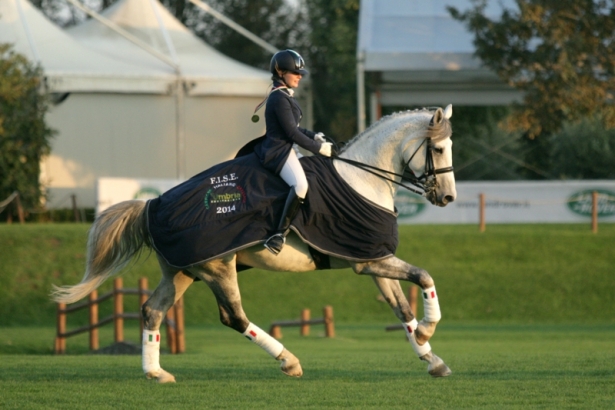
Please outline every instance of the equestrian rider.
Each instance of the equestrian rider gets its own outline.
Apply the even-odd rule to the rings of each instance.
[[[298,126],[302,116],[301,108],[293,96],[294,88],[298,87],[299,83],[303,76],[309,73],[304,67],[304,59],[296,52],[289,49],[275,53],[270,62],[270,70],[272,74],[273,88],[268,97],[266,104],[265,118],[266,122],[266,136],[263,142],[255,148],[255,152],[264,167],[277,174],[291,187],[276,233],[267,239],[264,246],[276,256],[283,247],[292,221],[296,215],[307,194],[308,186],[305,174],[293,147],[294,143],[313,153],[330,157],[332,144],[325,141],[323,134],[311,131]]]

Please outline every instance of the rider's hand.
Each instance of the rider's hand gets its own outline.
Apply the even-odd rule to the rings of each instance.
[[[321,131],[314,136],[314,140],[324,143],[326,142],[326,138],[325,140],[324,135]]]
[[[332,143],[327,142],[323,142],[321,146],[319,152],[319,154],[327,157],[330,157],[332,153]]]

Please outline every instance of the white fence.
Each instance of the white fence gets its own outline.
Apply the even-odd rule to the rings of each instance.
[[[583,223],[591,221],[592,213],[592,192],[598,192],[597,215],[600,222],[615,222],[615,180],[587,180],[583,181],[509,182],[505,181],[493,182],[457,182],[457,200],[443,208],[431,205],[423,198],[402,189],[397,193],[396,204],[400,224],[478,224],[480,220],[480,207],[479,194],[485,194],[484,216],[487,223]],[[154,198],[181,182],[180,180],[156,179],[100,178],[97,185],[97,213],[116,203],[131,199],[145,199]]]

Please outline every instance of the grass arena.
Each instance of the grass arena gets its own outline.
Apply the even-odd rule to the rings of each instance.
[[[428,270],[438,285],[443,318],[431,343],[454,373],[446,379],[433,379],[425,374],[425,364],[415,357],[402,331],[384,332],[387,325],[396,323],[387,305],[377,299],[377,291],[370,278],[358,278],[349,270],[288,274],[250,270],[239,274],[244,308],[253,321],[266,329],[272,321],[296,318],[303,307],[316,312],[326,305],[335,307],[336,338],[325,338],[322,326],[313,326],[309,336],[299,336],[299,328],[284,328],[282,340],[302,361],[305,374],[299,379],[290,379],[281,374],[269,357],[236,333],[219,324],[216,304],[206,286],[192,286],[185,295],[186,354],[161,356],[165,366],[176,375],[177,384],[160,385],[144,379],[140,370],[141,356],[89,355],[87,334],[68,339],[66,356],[54,356],[55,308],[47,296],[52,284],[77,282],[82,275],[87,224],[1,225],[0,280],[0,407],[5,408],[234,408],[600,408],[615,408],[614,382],[615,290],[614,262],[615,224],[601,224],[597,235],[587,225],[490,225],[483,234],[474,226],[401,226],[398,256]],[[160,276],[152,255],[137,262],[123,275],[125,285],[135,285],[138,277],[147,276],[153,286]],[[125,340],[139,341],[139,324],[126,324]],[[101,348],[113,342],[112,326],[100,329]],[[71,327],[87,323],[86,314],[69,319]],[[137,311],[136,301],[126,300],[126,311]],[[101,317],[112,309],[101,304]],[[108,291],[112,283],[105,283],[99,290]]]

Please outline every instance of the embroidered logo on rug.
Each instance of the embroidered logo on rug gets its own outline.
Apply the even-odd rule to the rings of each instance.
[[[211,177],[209,182],[213,185],[206,193],[204,199],[205,208],[208,210],[212,209],[216,211],[216,214],[225,214],[238,210],[237,205],[241,203],[245,205],[246,199],[246,194],[244,189],[235,182],[239,179],[234,172],[226,175]]]

